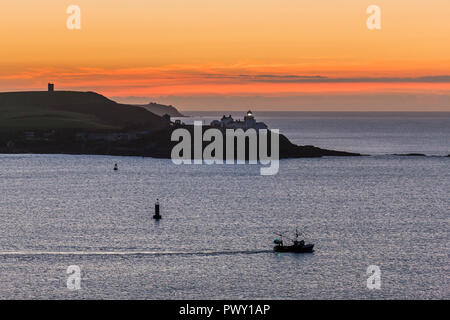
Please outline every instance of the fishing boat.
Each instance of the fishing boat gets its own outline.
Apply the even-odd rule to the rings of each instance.
[[[313,248],[315,244],[306,244],[304,240],[298,240],[299,235],[298,230],[296,227],[295,239],[289,239],[294,243],[291,245],[284,245],[283,240],[283,235],[281,234],[276,234],[281,238],[278,238],[274,239],[274,244],[275,242],[276,246],[274,246],[274,251],[277,252],[282,252],[303,253],[309,253],[314,252]]]

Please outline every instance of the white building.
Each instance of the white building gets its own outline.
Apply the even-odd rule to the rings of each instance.
[[[268,128],[266,124],[262,122],[256,122],[252,112],[248,111],[243,121],[239,120],[234,120],[230,114],[227,118],[224,114],[221,120],[216,120],[212,121],[210,125],[214,127],[229,129],[241,129],[246,130],[252,128],[257,130],[262,129],[266,129]]]

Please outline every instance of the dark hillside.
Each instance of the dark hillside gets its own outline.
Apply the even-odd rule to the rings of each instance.
[[[0,93],[0,130],[35,130],[68,129],[115,130],[130,127],[144,127],[148,130],[158,130],[164,127],[164,122],[162,118],[148,111],[141,107],[122,104],[117,103],[99,94],[92,92],[59,91],[51,92],[44,91],[40,92],[22,92]]]

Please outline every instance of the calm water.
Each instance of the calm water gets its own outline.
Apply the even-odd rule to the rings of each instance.
[[[398,113],[378,112],[347,112],[341,113],[329,112],[256,112],[254,114],[257,121],[263,121],[271,128],[277,128],[293,142],[300,145],[314,145],[319,147],[356,152],[373,155],[379,155],[403,153],[423,153],[429,155],[448,155],[450,151],[450,112],[433,113],[419,112]],[[184,122],[189,123],[196,119],[203,120],[204,124],[209,124],[212,120],[220,118],[224,113],[208,112],[185,112],[193,118],[181,118]],[[245,113],[232,112],[233,119],[242,119]]]
[[[292,159],[281,161],[279,175],[260,177],[258,166],[245,165],[225,166],[175,166],[168,160],[132,157],[46,155],[0,155],[0,299],[42,298],[171,299],[193,298],[217,299],[264,298],[285,299],[406,298],[411,299],[450,298],[449,256],[450,158],[442,157],[417,158],[379,155],[357,158]],[[411,128],[405,131],[413,133],[412,138],[402,137],[408,147],[388,152],[421,152],[433,154],[450,153],[448,127],[439,131],[421,118],[419,126],[432,129],[421,136],[426,145],[417,142],[415,130]],[[274,231],[293,231],[296,225],[304,230],[308,241],[316,243],[316,252],[304,255],[271,253]],[[72,292],[66,288],[66,270],[69,265],[80,265],[82,272],[81,291]],[[370,264],[381,267],[381,290],[371,291],[366,288],[366,269]],[[329,136],[333,126],[336,130],[333,138],[342,137],[342,147],[351,143],[347,129],[337,125],[350,119],[338,119],[321,137]],[[367,150],[353,150],[376,154],[382,153],[370,143],[377,140],[380,146],[385,146],[381,138],[364,138],[364,129],[354,142],[366,146]],[[162,199],[162,220],[156,224],[151,218],[155,198]],[[308,121],[299,119],[302,125],[296,139],[306,130]],[[328,146],[333,143],[324,138],[315,145]],[[396,134],[397,125],[386,139],[389,143]],[[290,117],[283,125],[290,129],[294,120]],[[119,164],[120,171],[112,172],[114,162]]]

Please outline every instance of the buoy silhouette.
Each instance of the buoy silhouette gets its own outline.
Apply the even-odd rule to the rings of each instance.
[[[158,198],[155,204],[155,212],[153,216],[153,217],[155,220],[159,220],[163,217],[160,214],[160,207],[159,200]]]

